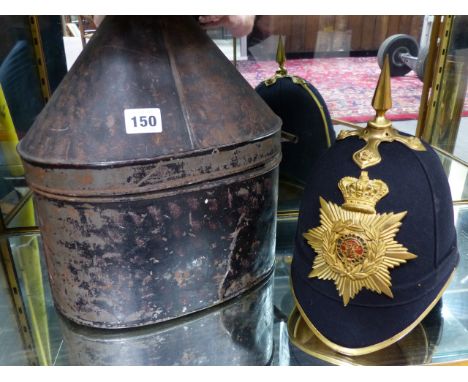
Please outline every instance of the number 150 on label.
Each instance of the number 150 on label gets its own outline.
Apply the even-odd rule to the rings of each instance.
[[[126,133],[129,134],[158,133],[162,133],[162,129],[161,112],[159,108],[142,108],[138,109],[125,109],[124,112]]]

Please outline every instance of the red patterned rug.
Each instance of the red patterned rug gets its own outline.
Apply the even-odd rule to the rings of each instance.
[[[380,72],[376,57],[348,57],[340,58],[289,59],[285,66],[289,74],[296,75],[305,79],[317,88],[327,104],[332,117],[352,122],[366,122],[375,116],[375,112],[371,106],[371,102]],[[417,78],[416,73],[412,71],[405,76],[391,78],[393,107],[386,115],[393,120],[418,119],[420,100],[422,89],[422,82]],[[240,72],[253,87],[257,86],[261,81],[270,77],[274,74],[278,66],[275,61],[239,61],[237,65]],[[468,116],[468,96],[465,100],[463,116]]]

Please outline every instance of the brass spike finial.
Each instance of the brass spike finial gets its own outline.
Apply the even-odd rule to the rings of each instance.
[[[389,63],[389,58],[387,54],[384,61],[384,66],[381,72],[374,95],[372,102],[373,108],[377,111],[381,110],[385,111],[389,110],[392,106],[391,91],[390,68]]]
[[[391,121],[388,120],[385,116],[386,111],[392,108],[391,89],[390,68],[389,63],[389,59],[388,54],[385,58],[383,68],[379,77],[377,85],[372,101],[372,107],[375,109],[376,113],[374,120],[368,122],[374,127],[377,128],[386,128],[391,125]]]
[[[367,143],[363,148],[353,154],[353,161],[362,169],[378,164],[382,161],[378,148],[381,142],[390,142],[397,141],[414,150],[421,151],[425,151],[425,148],[418,138],[411,136],[402,136],[397,130],[392,127],[392,122],[386,118],[385,113],[392,107],[389,57],[386,55],[384,63],[377,85],[372,102],[372,105],[376,112],[374,119],[368,122],[366,128],[352,131],[341,131],[337,139],[344,139],[351,136],[357,136],[361,139],[365,140]]]
[[[279,35],[277,50],[276,55],[276,62],[278,63],[279,67],[276,73],[280,75],[286,75],[287,71],[284,67],[284,66],[286,59],[285,50],[283,42],[282,37],[283,36]]]
[[[297,77],[288,75],[287,70],[283,67],[286,61],[286,57],[284,45],[283,40],[281,35],[279,35],[276,56],[276,61],[279,67],[276,71],[274,76],[264,81],[265,86],[270,86],[276,83],[277,80],[281,78],[290,77],[295,83],[299,83],[304,80]]]

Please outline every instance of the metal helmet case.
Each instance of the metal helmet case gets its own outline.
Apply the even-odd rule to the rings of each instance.
[[[42,234],[52,292],[56,306],[66,317],[81,324],[105,328],[131,327],[164,321],[210,307],[238,295],[264,279],[272,270],[274,258],[278,166],[281,155],[279,120],[216,46],[192,17],[129,17],[107,16],[20,144],[18,149],[24,163],[27,181],[34,192],[39,226]]]
[[[336,142],[317,163],[310,176],[311,181],[305,189],[300,211],[291,271],[292,286],[295,300],[303,325],[323,342],[335,351],[348,355],[363,355],[382,349],[396,342],[415,328],[437,303],[450,281],[459,258],[450,189],[440,160],[431,147],[417,138],[399,133],[385,117],[385,113],[391,106],[388,58],[379,80],[373,103],[378,115],[363,129],[342,131]],[[294,323],[290,323],[292,341],[299,341],[293,334],[301,332]]]

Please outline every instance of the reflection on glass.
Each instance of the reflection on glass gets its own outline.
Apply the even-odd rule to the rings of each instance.
[[[297,310],[295,310],[289,323],[289,332],[295,346],[291,345],[290,353],[297,353],[300,349],[306,353],[333,364],[344,365],[348,364],[355,365],[418,365],[430,363],[435,349],[439,343],[443,327],[443,320],[441,316],[442,303],[439,302],[427,317],[412,331],[406,336],[396,343],[382,350],[366,355],[353,357],[340,354],[333,351],[325,345],[316,337],[310,331]]]
[[[354,122],[366,122],[374,116],[371,101],[376,81],[380,71],[377,58],[378,50],[387,38],[403,34],[424,45],[424,16],[398,15],[386,16],[356,15],[306,15],[296,16],[274,15],[257,16],[253,32],[247,38],[248,60],[238,63],[238,69],[250,84],[254,87],[274,74],[277,68],[275,61],[277,43],[279,34],[284,38],[288,73],[305,79],[318,89],[325,101],[332,117]],[[408,68],[406,75],[392,78],[393,101],[392,120],[416,120],[418,116],[422,84],[415,72]]]
[[[64,351],[68,354],[69,363],[73,365],[178,365],[267,365],[271,360],[273,349],[273,281],[271,277],[267,282],[244,295],[226,304],[162,324],[153,325],[139,329],[125,330],[121,331],[92,329],[74,324],[65,318],[60,317],[61,327],[64,339]]]
[[[10,291],[7,283],[7,279],[2,266],[0,266],[0,316],[1,320],[0,341],[0,365],[8,366],[13,365],[19,366],[28,365],[28,360],[25,352],[15,316],[15,308],[10,296]]]
[[[224,55],[236,65],[238,61],[247,59],[247,48],[246,44],[247,38],[245,36],[238,38],[234,38],[228,29],[221,27],[217,27],[219,28],[208,29],[207,33],[210,37],[215,42],[218,47],[224,54]]]
[[[19,280],[21,292],[34,342],[36,354],[40,365],[51,365],[52,363],[48,316],[46,306],[46,292],[47,282],[46,275],[43,271],[42,259],[39,248],[40,244],[40,237],[36,235],[27,235],[10,238],[9,245],[12,252],[15,265],[15,269]]]
[[[16,151],[18,140],[29,128],[44,104],[40,90],[40,84],[36,66],[30,28],[27,16],[0,16],[0,27],[2,31],[2,38],[0,42],[0,166],[0,208],[4,219],[8,220],[12,217],[10,213],[15,213],[15,208],[28,191],[24,181],[24,171],[19,157]],[[25,214],[33,217],[32,206],[28,206]],[[33,220],[29,225],[34,225]]]
[[[423,137],[432,144],[458,156],[468,162],[468,141],[466,133],[468,125],[468,98],[467,94],[468,78],[468,16],[453,16],[452,26],[447,33],[449,39],[447,49],[442,49],[439,64],[434,75],[437,79],[437,72],[441,74],[440,83],[435,84],[435,97],[426,121]]]
[[[442,165],[448,178],[452,196],[452,201],[457,202],[466,201],[468,204],[468,167],[459,161],[449,157],[440,151],[436,151],[441,159]]]
[[[29,22],[27,16],[0,16],[0,27],[2,31],[2,38],[0,42],[0,81],[11,115],[13,124],[20,138],[25,134],[33,122],[35,117],[41,110],[44,105],[44,101],[42,97],[38,72],[36,65]]]

